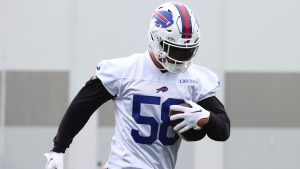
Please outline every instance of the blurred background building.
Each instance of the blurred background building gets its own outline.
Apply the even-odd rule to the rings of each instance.
[[[164,1],[149,1],[133,0],[129,1],[71,0],[53,0],[49,1],[33,0],[0,0],[0,169],[37,169],[44,168],[46,161],[42,154],[52,149],[52,140],[56,133],[59,122],[68,104],[82,86],[95,73],[95,66],[100,60],[127,56],[133,53],[146,51],[148,44],[147,32],[151,16],[155,8]],[[222,87],[218,95],[225,104],[232,123],[231,139],[224,143],[214,142],[207,138],[195,143],[183,142],[179,153],[177,169],[283,169],[300,169],[300,110],[299,106],[300,84],[300,21],[300,0],[192,0],[185,1],[193,10],[199,21],[202,37],[201,46],[195,59],[196,63],[207,67],[216,72],[222,80]],[[65,169],[99,169],[108,156],[114,123],[113,110],[110,103],[106,103],[90,120],[81,133],[77,135],[66,155]]]

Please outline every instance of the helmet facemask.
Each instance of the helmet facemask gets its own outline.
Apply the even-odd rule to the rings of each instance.
[[[156,56],[156,58],[162,65],[166,70],[172,73],[178,73],[185,72],[191,64],[194,57],[197,52],[199,45],[200,44],[190,45],[177,45],[166,40],[163,40],[160,36],[156,34],[155,39],[153,42],[155,43],[154,53]]]

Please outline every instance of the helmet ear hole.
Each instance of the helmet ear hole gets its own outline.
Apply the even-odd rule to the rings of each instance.
[[[160,44],[160,48],[164,51],[165,51],[164,48],[165,47],[163,43],[163,41],[162,41],[158,44]]]
[[[159,43],[161,48],[163,48],[163,41],[162,41]]]
[[[150,33],[150,36],[153,42],[154,39],[152,33]]]

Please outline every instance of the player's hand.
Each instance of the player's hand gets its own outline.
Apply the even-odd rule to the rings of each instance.
[[[45,169],[63,169],[63,158],[64,154],[63,153],[49,152],[50,153],[46,153],[43,155],[47,158],[47,162],[46,167]]]
[[[174,127],[174,130],[181,134],[188,130],[192,128],[196,130],[198,130],[206,124],[207,124],[210,114],[210,112],[206,110],[196,103],[195,103],[191,101],[185,101],[192,107],[187,107],[179,105],[171,105],[170,108],[171,110],[183,112],[183,113],[172,115],[171,114],[170,119],[171,121],[176,120],[184,120],[178,124]]]

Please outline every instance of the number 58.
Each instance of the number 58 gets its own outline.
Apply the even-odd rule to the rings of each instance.
[[[140,135],[138,130],[134,129],[131,130],[131,134],[135,142],[143,144],[147,144],[150,145],[154,143],[157,139],[164,145],[172,145],[178,140],[179,136],[176,134],[172,137],[168,137],[167,135],[168,129],[170,125],[170,120],[169,116],[170,106],[173,105],[184,103],[184,100],[179,99],[169,98],[161,104],[161,120],[162,122],[159,126],[159,122],[153,117],[143,116],[141,114],[141,105],[144,104],[160,105],[160,97],[154,96],[134,95],[133,98],[132,116],[134,120],[135,120],[137,124],[142,124],[149,125],[151,128],[150,136],[142,136]]]

